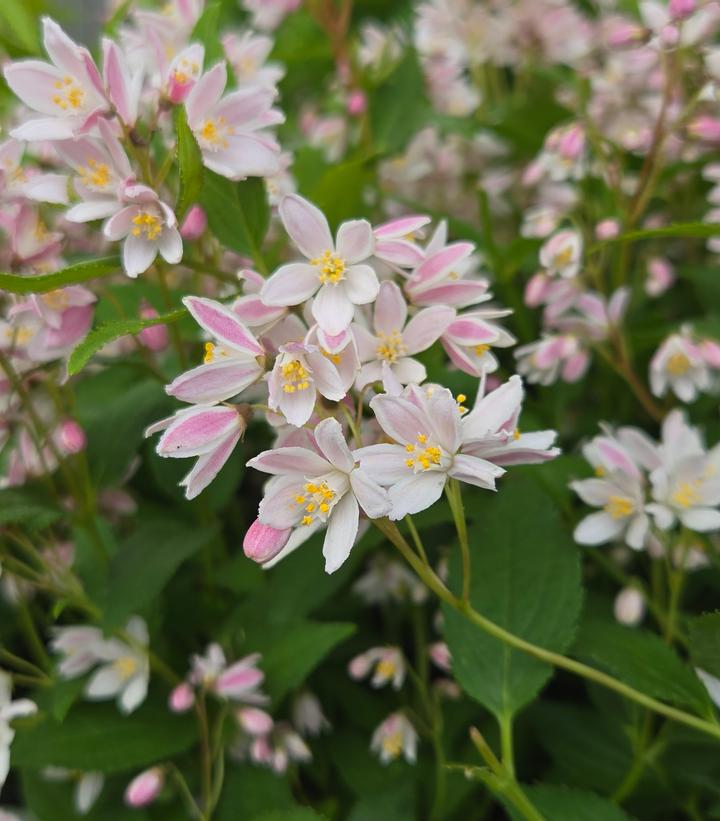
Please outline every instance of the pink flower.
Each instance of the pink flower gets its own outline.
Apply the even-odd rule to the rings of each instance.
[[[292,713],[293,723],[302,736],[317,736],[331,727],[330,723],[323,712],[321,702],[315,695],[308,691],[304,691],[298,695],[293,704]]]
[[[205,655],[195,655],[192,659],[192,670],[188,681],[195,686],[201,687],[224,699],[252,704],[265,704],[268,699],[259,689],[264,679],[264,674],[257,666],[261,657],[259,653],[252,654],[228,666],[223,650],[218,643],[213,643],[208,646]]]
[[[125,239],[123,246],[123,266],[127,275],[133,278],[146,271],[153,263],[158,253],[170,264],[178,264],[182,258],[183,250],[181,238],[174,213],[158,196],[153,190],[144,185],[135,185],[125,189],[125,199],[131,203],[116,213],[106,222],[103,231],[107,238],[114,241]]]
[[[567,278],[575,277],[579,271],[582,258],[582,239],[577,232],[570,230],[564,230],[555,234],[547,240],[540,250],[540,263],[551,276],[561,276]]]
[[[648,260],[647,269],[647,277],[645,281],[645,292],[652,297],[657,297],[661,295],[671,287],[675,280],[675,274],[673,266],[667,259],[659,257],[654,257]]]
[[[231,454],[246,429],[246,421],[235,408],[223,406],[199,406],[178,411],[174,416],[156,423],[146,430],[146,436],[165,430],[157,445],[157,451],[160,456],[176,458],[199,457],[194,467],[180,483],[186,490],[186,498],[191,499],[199,495],[217,475]]]
[[[207,227],[207,217],[205,212],[202,207],[196,204],[189,209],[181,225],[180,231],[182,238],[189,241],[193,241],[199,239],[205,231]]]
[[[688,133],[693,137],[707,143],[715,144],[720,143],[720,119],[712,117],[708,115],[700,115],[693,119],[687,126]]]
[[[182,682],[173,689],[169,698],[169,706],[172,711],[178,713],[183,713],[191,709],[195,701],[195,695],[191,686],[186,682]]]
[[[125,802],[130,806],[136,808],[147,806],[154,802],[164,785],[165,776],[164,771],[161,767],[154,767],[144,771],[134,778],[127,787],[125,793]]]
[[[374,647],[351,659],[348,668],[349,675],[355,680],[363,679],[372,671],[371,687],[379,688],[391,681],[394,690],[399,690],[404,682],[407,670],[405,660],[401,650],[397,647]]]
[[[231,32],[223,35],[222,42],[226,57],[232,68],[235,79],[238,86],[259,86],[271,89],[275,88],[285,72],[281,65],[273,63],[265,63],[274,46],[274,42],[272,38],[254,33],[248,30],[241,35]]]
[[[595,235],[598,240],[607,240],[612,239],[618,236],[620,231],[620,226],[618,220],[610,218],[598,222],[595,228]]]
[[[405,284],[405,291],[410,302],[420,306],[442,304],[460,308],[490,299],[487,280],[472,277],[472,271],[475,261],[472,255],[474,247],[471,243],[457,242],[428,253],[427,257],[420,263],[410,275]]]
[[[66,454],[75,454],[81,452],[86,446],[86,438],[83,428],[73,419],[67,419],[60,423],[57,433],[57,438],[62,452]]]
[[[257,518],[246,532],[243,542],[243,549],[246,556],[260,564],[264,564],[277,556],[287,543],[292,531],[290,528],[278,529],[261,523]]]
[[[566,382],[575,382],[582,378],[590,364],[590,355],[576,335],[568,333],[560,335],[547,335],[537,341],[518,348],[514,352],[517,362],[518,371],[526,377],[528,382],[549,385],[556,381],[559,376]]]
[[[436,642],[429,647],[428,652],[433,663],[440,669],[445,672],[450,672],[452,660],[451,654],[447,644],[444,642]]]
[[[241,392],[258,380],[264,372],[264,349],[253,335],[229,308],[216,301],[207,298],[190,296],[184,298],[183,302],[195,320],[216,341],[205,343],[204,363],[182,374],[166,387],[167,393],[182,401],[203,405],[214,404],[225,400]]]
[[[159,324],[142,329],[138,335],[141,342],[150,350],[156,352],[160,352],[168,348],[169,336],[167,325]],[[146,303],[140,308],[140,317],[143,319],[153,319],[159,316],[158,311]]]
[[[411,356],[430,348],[446,330],[454,318],[456,312],[451,308],[439,305],[422,309],[407,323],[407,305],[401,289],[391,281],[381,283],[373,314],[373,333],[359,323],[354,323],[352,328],[361,362],[365,363],[357,376],[356,387],[360,390],[370,383],[381,381],[383,377],[382,363],[388,363],[391,371],[401,384],[423,382],[426,377],[425,367]]]
[[[265,711],[256,707],[241,707],[235,714],[240,727],[247,733],[252,736],[266,736],[272,731],[274,724],[272,717]]]
[[[655,353],[650,363],[650,386],[654,395],[661,397],[670,389],[684,402],[694,402],[700,393],[708,391],[712,385],[708,364],[701,350],[692,338],[688,329],[683,329],[680,333],[669,336]]]
[[[418,734],[408,718],[401,712],[397,712],[390,715],[377,727],[372,736],[371,749],[378,754],[382,763],[386,764],[396,759],[402,755],[408,763],[415,764],[417,752]]]
[[[283,121],[283,116],[271,107],[276,93],[266,88],[252,87],[237,90],[220,99],[227,83],[227,71],[224,63],[218,63],[198,80],[188,95],[185,104],[189,126],[193,131],[202,153],[204,165],[219,174],[234,180],[244,179],[250,176],[271,176],[279,171],[279,146],[271,136],[260,130]]]
[[[486,308],[473,310],[467,313],[456,316],[443,333],[440,340],[443,347],[455,366],[466,373],[479,377],[486,373],[495,372],[499,363],[491,351],[492,347],[508,347],[515,344],[516,338],[491,320],[508,316],[513,312],[509,309]]]
[[[343,223],[340,227],[334,242],[325,216],[312,204],[298,195],[291,194],[284,197],[279,206],[280,215],[286,230],[308,262],[297,262],[281,266],[265,284],[261,292],[261,299],[268,306],[288,306],[301,304],[317,293],[312,306],[312,313],[322,330],[331,335],[342,333],[351,324],[355,305],[371,303],[378,295],[379,285],[376,273],[368,264],[359,264],[373,256],[375,242],[370,224],[365,220],[355,220]]]
[[[357,464],[346,443],[340,424],[336,419],[328,418],[317,424],[312,436],[317,450],[298,446],[284,447],[263,452],[248,462],[249,466],[273,475],[265,490],[265,494],[259,508],[259,521],[279,530],[327,526],[323,550],[326,561],[326,572],[331,573],[341,566],[349,554],[358,532],[360,505],[369,518],[376,518],[386,515],[391,508],[386,493]]]
[[[129,128],[133,128],[137,120],[140,97],[143,90],[143,74],[142,70],[131,73],[126,56],[116,43],[108,38],[103,38],[102,42],[103,58],[103,75],[108,97],[121,121]]]
[[[204,60],[204,47],[194,42],[175,56],[169,66],[165,80],[165,92],[171,103],[178,104],[185,101],[201,74]]]
[[[24,198],[56,204],[67,204],[68,200],[67,185],[67,176],[60,174],[53,174],[41,173],[23,166],[22,161],[24,149],[24,143],[13,139],[9,139],[0,145],[0,198],[19,199]]]
[[[34,60],[23,60],[5,65],[4,74],[8,85],[27,107],[45,116],[27,121],[12,131],[11,136],[21,140],[59,140],[73,138],[91,127],[100,114],[108,109],[104,88],[98,71],[88,50],[78,45],[50,18],[43,17],[44,44],[51,63]]]

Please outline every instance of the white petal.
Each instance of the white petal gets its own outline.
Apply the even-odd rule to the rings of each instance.
[[[579,523],[574,532],[574,538],[579,544],[592,545],[602,544],[613,540],[619,536],[625,523],[621,520],[612,518],[608,513],[602,511],[589,515]]]
[[[372,302],[377,296],[379,292],[379,282],[376,274],[373,268],[368,265],[353,265],[347,271],[346,285],[348,298],[355,304],[366,304]]]
[[[352,490],[362,508],[369,518],[374,519],[388,515],[392,507],[388,494],[359,467],[350,473],[350,482]]]
[[[443,491],[447,477],[443,471],[426,471],[412,476],[391,487],[389,491],[390,499],[393,506],[390,518],[394,520],[402,519],[405,515],[417,513],[430,507],[439,499]]]
[[[328,522],[328,526],[323,547],[323,555],[326,561],[325,567],[326,573],[331,573],[338,569],[348,557],[356,538],[359,522],[359,510],[357,501],[352,493],[346,493],[333,509]]]

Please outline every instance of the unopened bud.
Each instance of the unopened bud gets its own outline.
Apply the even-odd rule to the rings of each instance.
[[[619,223],[616,219],[605,219],[598,223],[595,228],[595,235],[598,240],[605,240],[612,239],[618,236],[620,228]]]
[[[199,238],[205,231],[207,227],[207,217],[203,208],[198,205],[193,205],[187,213],[182,223],[180,230],[181,236],[186,240],[193,241]]]
[[[158,767],[154,767],[141,773],[132,780],[126,789],[125,794],[125,801],[129,806],[137,808],[149,805],[157,798],[164,784],[164,772],[162,768]]]
[[[158,352],[165,350],[169,343],[169,335],[167,326],[164,324],[158,324],[143,329],[139,332],[138,336],[141,342],[148,348],[153,351]],[[140,315],[142,319],[153,319],[159,316],[158,312],[150,305],[144,304],[140,311]]]
[[[63,453],[69,455],[81,452],[86,447],[86,436],[82,427],[74,419],[66,419],[60,425],[58,431],[59,446]]]
[[[716,143],[720,142],[720,120],[708,115],[702,115],[695,118],[688,126],[688,132],[691,136],[696,138],[705,142]]]
[[[668,10],[672,18],[676,20],[687,18],[695,12],[697,4],[696,5],[696,0],[670,0],[668,6]]]
[[[170,710],[176,713],[182,713],[192,708],[195,701],[195,696],[193,688],[186,682],[182,682],[181,684],[174,688],[170,694],[168,703]]]
[[[367,101],[366,96],[362,90],[354,90],[349,95],[347,99],[347,111],[352,116],[360,116],[365,113],[367,106]]]
[[[291,532],[290,529],[281,530],[262,524],[257,518],[248,530],[243,541],[243,549],[247,557],[261,564],[269,561],[281,551],[287,542]]]
[[[624,588],[617,596],[614,603],[614,613],[617,620],[621,623],[628,626],[636,626],[642,621],[645,611],[645,603],[641,593],[636,588]]]
[[[274,723],[272,717],[266,712],[258,708],[252,707],[243,707],[236,712],[236,717],[243,730],[250,735],[255,736],[265,736],[271,732]]]

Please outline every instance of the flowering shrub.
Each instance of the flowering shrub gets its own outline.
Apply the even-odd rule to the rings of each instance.
[[[36,3],[2,0],[3,134],[0,150],[0,569],[0,782],[4,819],[334,819],[525,819],[532,821],[717,818],[720,738],[720,423],[720,292],[717,268],[720,249],[720,2],[709,0],[571,2],[567,0],[240,0],[112,3],[99,40],[83,46],[50,16],[35,20]]]

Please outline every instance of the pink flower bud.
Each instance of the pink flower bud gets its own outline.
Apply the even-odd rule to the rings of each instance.
[[[669,13],[673,19],[678,20],[685,18],[693,14],[696,9],[696,0],[670,0],[668,7]]]
[[[668,24],[661,29],[660,34],[660,39],[663,45],[667,47],[671,47],[676,46],[680,38],[680,33],[676,25]]]
[[[169,335],[167,326],[164,324],[159,324],[142,329],[138,335],[141,342],[148,348],[153,351],[158,352],[165,350],[169,343]],[[159,314],[152,306],[145,304],[140,311],[140,317],[144,319],[151,319],[156,318]]]
[[[195,697],[194,690],[187,682],[183,682],[172,690],[170,694],[168,703],[170,710],[176,713],[182,713],[187,711],[194,705]]]
[[[608,46],[612,48],[622,48],[634,45],[640,42],[644,39],[645,33],[644,29],[638,25],[622,18],[616,18],[609,21],[606,30],[606,38]]]
[[[429,655],[434,664],[442,670],[448,672],[451,667],[451,656],[449,648],[445,642],[437,642],[429,647]]]
[[[164,770],[158,766],[144,771],[134,778],[127,787],[125,793],[125,801],[129,806],[137,808],[149,805],[156,799],[164,784]]]
[[[58,431],[59,446],[63,453],[69,455],[81,452],[86,447],[86,437],[83,429],[74,419],[66,419],[60,425]]]
[[[660,296],[663,293],[672,285],[675,279],[674,271],[672,266],[668,260],[660,257],[653,257],[648,261],[647,270],[647,278],[645,282],[645,290],[648,295],[652,297]]]
[[[524,301],[527,306],[533,308],[542,304],[550,287],[551,281],[544,273],[538,272],[527,283],[524,294]]]
[[[263,710],[253,707],[245,707],[240,709],[236,713],[236,717],[243,730],[250,735],[255,736],[264,736],[268,734],[272,731],[274,722],[271,716]]]
[[[367,106],[367,100],[363,91],[359,90],[354,90],[349,95],[347,99],[347,111],[352,116],[360,116],[365,113]]]
[[[706,363],[711,367],[716,369],[720,369],[720,344],[714,340],[706,339],[699,344],[701,354]]]
[[[595,228],[595,235],[598,240],[606,240],[614,238],[618,236],[620,227],[619,222],[615,219],[605,219],[598,223]]]
[[[573,124],[564,130],[561,134],[558,147],[558,151],[561,156],[567,160],[577,160],[581,155],[585,146],[585,133],[583,127],[577,124]]]
[[[350,661],[348,665],[348,673],[353,680],[362,680],[368,673],[372,665],[372,660],[366,652],[357,656]]]
[[[199,238],[205,231],[207,227],[207,217],[202,207],[198,205],[193,205],[187,213],[182,223],[180,230],[181,236],[188,241],[193,241]]]
[[[280,530],[260,523],[259,519],[256,519],[247,531],[243,543],[243,548],[246,556],[254,561],[262,564],[269,561],[277,555],[287,543],[291,530]]]
[[[688,131],[691,136],[706,142],[715,143],[720,142],[720,119],[715,118],[707,115],[702,115],[695,118],[688,126]]]

